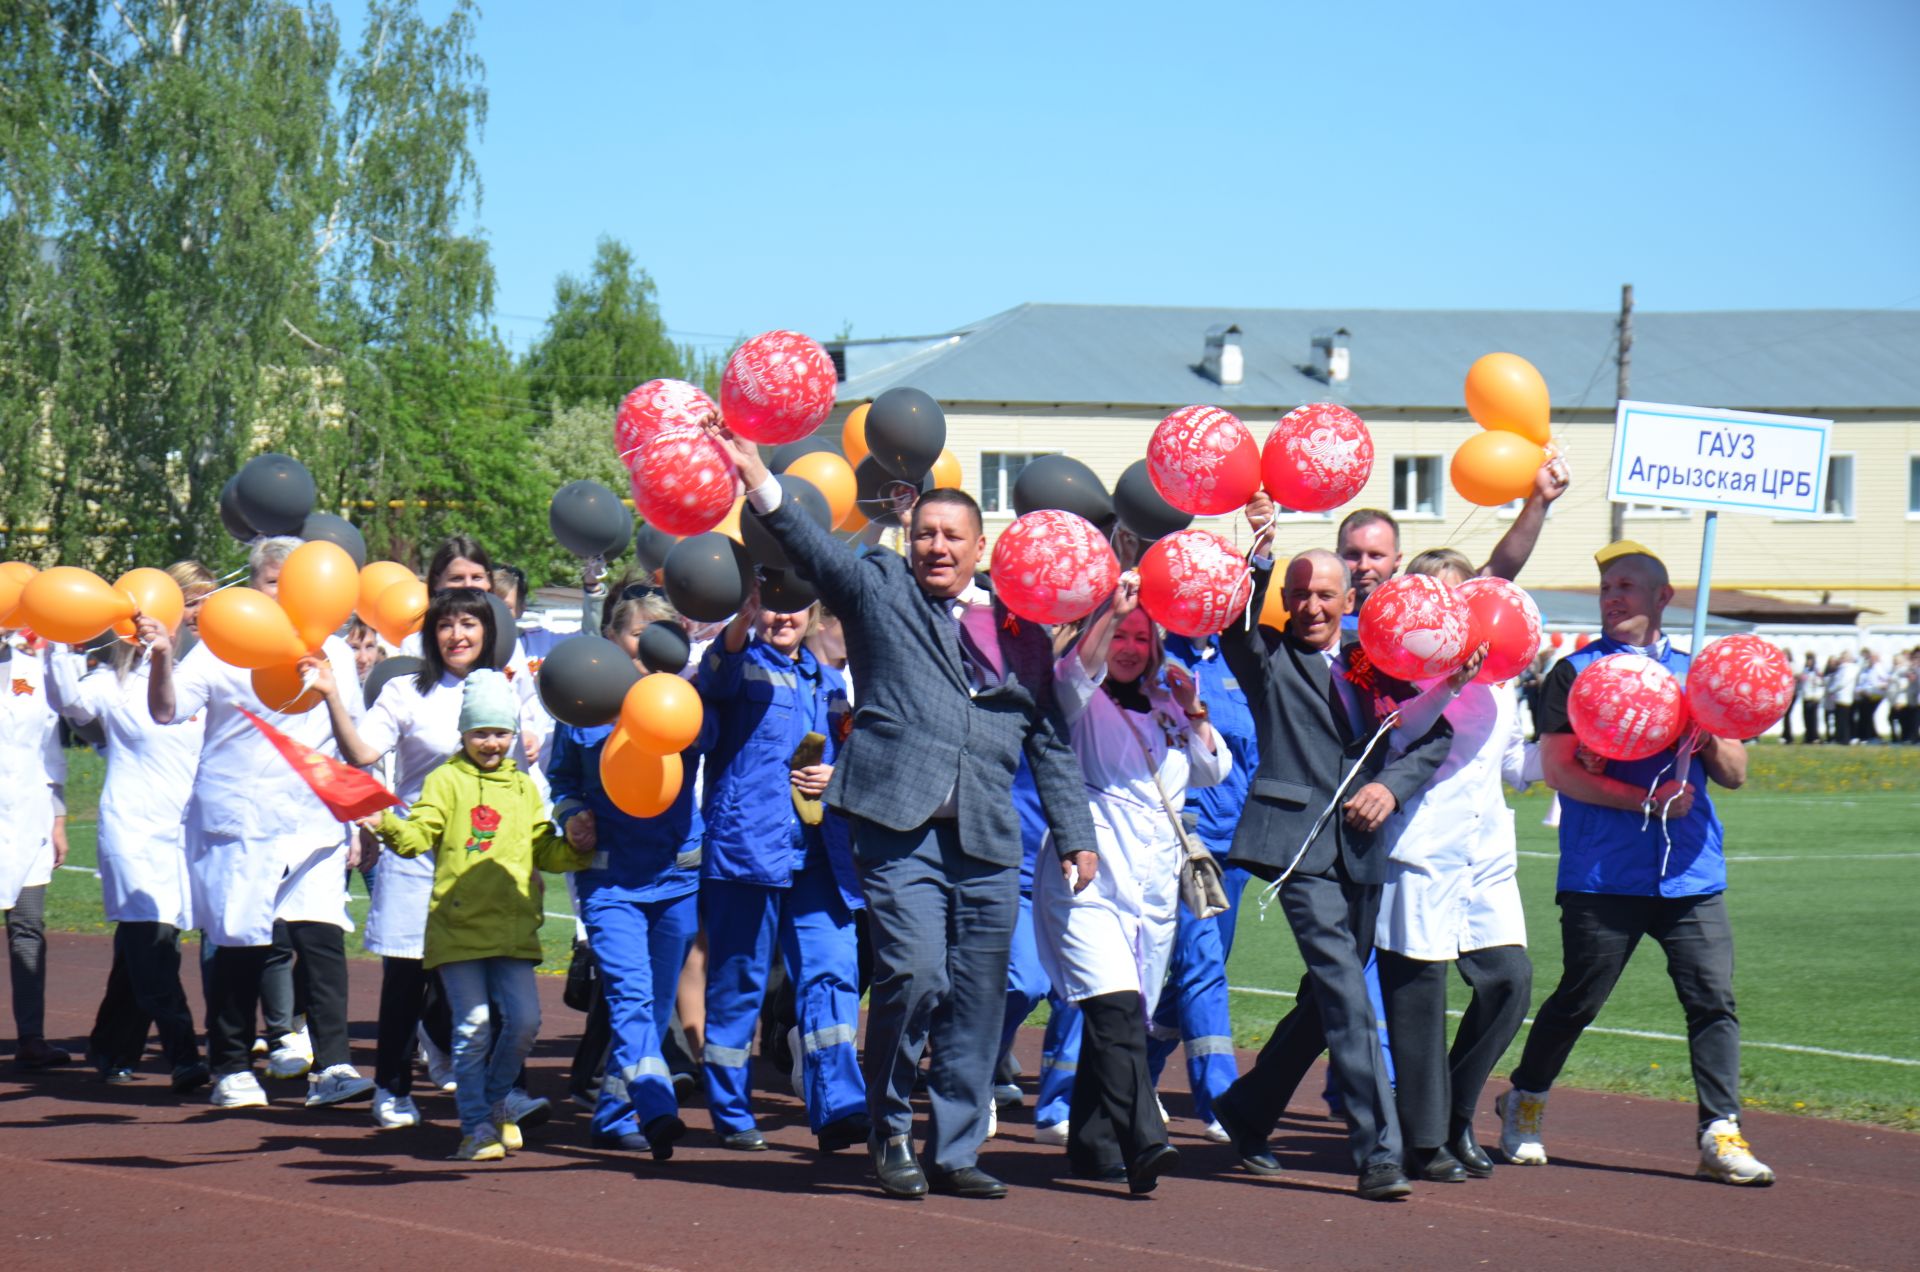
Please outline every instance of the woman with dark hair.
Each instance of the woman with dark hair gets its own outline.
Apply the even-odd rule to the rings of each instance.
[[[361,719],[354,721],[340,685],[326,668],[315,666],[314,686],[326,695],[330,720],[343,757],[351,764],[369,766],[394,753],[394,791],[405,803],[417,799],[427,776],[461,748],[459,718],[464,682],[473,670],[488,668],[495,635],[495,610],[483,592],[460,586],[433,593],[423,620],[422,667],[415,676],[390,679]],[[426,919],[434,878],[434,860],[429,852],[416,857],[390,856],[380,864],[366,925],[365,947],[384,958],[372,1117],[378,1127],[392,1128],[416,1125],[420,1115],[411,1097],[413,1040],[424,1011],[430,974],[423,967]],[[515,1094],[496,1113],[512,1124],[543,1121],[547,1103]]]
[[[430,593],[460,587],[486,592],[492,589],[492,560],[478,542],[466,535],[454,535],[443,542],[432,557],[425,576]]]

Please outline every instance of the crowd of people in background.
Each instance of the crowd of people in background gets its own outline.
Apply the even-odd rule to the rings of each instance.
[[[1807,652],[1795,678],[1795,696],[1799,717],[1799,739],[1802,744],[1854,745],[1880,743],[1920,744],[1920,646],[1885,656],[1871,648],[1840,651],[1822,662],[1814,652]],[[1783,741],[1795,742],[1793,710],[1782,723]],[[1879,723],[1884,708],[1886,733]]]
[[[677,793],[655,816],[633,816],[605,787],[614,729],[556,723],[535,691],[540,664],[562,637],[533,620],[501,632],[499,614],[524,615],[527,581],[465,536],[442,544],[424,570],[431,597],[419,635],[397,650],[356,619],[305,662],[296,700],[278,700],[194,640],[195,611],[217,580],[191,561],[171,567],[189,602],[178,630],[142,617],[136,639],[63,650],[8,632],[0,724],[0,898],[7,910],[18,1065],[39,1070],[70,1061],[44,1027],[46,884],[66,853],[62,719],[106,757],[96,853],[114,957],[85,1058],[108,1084],[134,1082],[155,1029],[173,1090],[229,1111],[268,1104],[273,1083],[303,1079],[306,1106],[366,1101],[380,1130],[420,1126],[419,1073],[457,1100],[460,1160],[503,1158],[552,1115],[523,1068],[538,1031],[544,872],[562,874],[579,920],[567,999],[588,1013],[568,1090],[591,1110],[590,1147],[665,1162],[689,1132],[682,1109],[700,1096],[721,1149],[763,1152],[753,1087],[755,1041],[789,1073],[822,1154],[864,1146],[888,1195],[1003,1196],[978,1159],[1004,1108],[1023,1102],[1012,1038],[1039,1002],[1052,1004],[1035,1098],[1035,1140],[1063,1146],[1069,1171],[1145,1193],[1181,1163],[1154,1085],[1182,1045],[1202,1133],[1258,1175],[1280,1172],[1267,1138],[1314,1060],[1330,1055],[1327,1102],[1345,1121],[1361,1196],[1379,1200],[1494,1173],[1473,1125],[1495,1063],[1521,1031],[1533,982],[1504,789],[1543,780],[1560,793],[1564,970],[1499,1107],[1507,1162],[1543,1164],[1547,1090],[1642,934],[1666,946],[1696,1059],[1701,1173],[1731,1183],[1771,1182],[1738,1130],[1738,1040],[1720,828],[1702,778],[1673,780],[1671,753],[1623,766],[1584,752],[1567,728],[1565,701],[1577,663],[1631,649],[1686,669],[1659,627],[1671,590],[1659,559],[1631,542],[1600,553],[1602,638],[1518,683],[1476,684],[1477,663],[1429,684],[1392,681],[1354,654],[1353,614],[1403,564],[1398,525],[1384,512],[1349,515],[1331,549],[1272,558],[1273,507],[1249,504],[1255,611],[1278,588],[1285,630],[1235,623],[1215,638],[1171,637],[1142,610],[1131,578],[1089,620],[1055,631],[1016,619],[991,594],[979,507],[954,489],[923,494],[905,523],[905,553],[837,540],[787,503],[754,450],[716,424],[757,512],[821,602],[789,612],[751,599],[730,622],[684,625],[704,715]],[[1242,909],[1278,903],[1307,964],[1296,1002],[1245,1074],[1235,1061],[1224,971]],[[1808,739],[1872,739],[1885,702],[1898,740],[1915,741],[1915,655],[1808,660],[1799,685]],[[401,806],[344,828],[246,716],[380,776]],[[1556,459],[1484,566],[1445,549],[1415,555],[1406,569],[1456,583],[1479,573],[1517,576],[1568,477]],[[374,1071],[363,1075],[348,1048],[348,879],[358,871],[372,893],[363,944],[381,959]],[[639,572],[588,595],[583,620],[636,661],[649,626],[679,618],[652,577]],[[1218,859],[1228,909],[1203,916],[1182,900],[1182,869],[1195,851]],[[1694,762],[1724,789],[1744,780],[1742,748],[1708,739]],[[246,582],[270,595],[294,539],[254,542]],[[182,934],[198,929],[206,1050],[183,991]],[[1445,1005],[1450,965],[1473,991],[1450,1042]],[[913,1108],[921,1090],[929,1124],[916,1152]]]

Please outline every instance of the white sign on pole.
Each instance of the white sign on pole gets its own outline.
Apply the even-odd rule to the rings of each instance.
[[[1812,517],[1824,512],[1831,420],[1622,400],[1618,405],[1609,498],[1614,502],[1767,514],[1779,517]]]

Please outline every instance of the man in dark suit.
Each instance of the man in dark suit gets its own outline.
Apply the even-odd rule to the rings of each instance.
[[[1269,1175],[1282,1169],[1266,1145],[1268,1135],[1315,1058],[1328,1050],[1334,1082],[1342,1097],[1362,1197],[1383,1201],[1408,1194],[1395,1109],[1363,976],[1387,865],[1376,832],[1436,771],[1449,748],[1450,728],[1442,721],[1413,743],[1396,746],[1375,735],[1394,698],[1408,692],[1341,648],[1341,617],[1351,602],[1352,583],[1345,564],[1332,553],[1314,549],[1291,559],[1284,573],[1285,633],[1233,624],[1220,637],[1227,663],[1248,694],[1261,757],[1228,861],[1269,882],[1284,877],[1278,895],[1307,968],[1294,1009],[1280,1022],[1252,1068],[1213,1104],[1215,1114],[1249,1171]],[[1258,612],[1272,578],[1272,563],[1256,557],[1253,612]],[[1260,497],[1248,509],[1257,526],[1271,526],[1271,512]]]
[[[857,700],[852,725],[824,798],[849,818],[871,925],[874,963],[864,1062],[873,1128],[869,1144],[884,1191],[913,1198],[932,1190],[972,1197],[1003,1197],[1006,1187],[975,1164],[986,1130],[1018,896],[1021,838],[1011,782],[1023,753],[1033,773],[1064,874],[1078,891],[1091,880],[1098,861],[1084,780],[1053,698],[1053,654],[1044,628],[1014,618],[974,582],[985,541],[979,507],[965,492],[941,488],[921,496],[911,515],[909,561],[887,551],[855,552],[787,500],[750,443],[737,439],[716,421],[708,428],[736,459],[752,509],[842,622]],[[924,1175],[912,1152],[910,1098],[922,1049],[931,1040],[934,1051],[928,1078],[931,1116]]]

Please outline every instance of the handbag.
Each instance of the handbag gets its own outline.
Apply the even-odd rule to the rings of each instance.
[[[1178,883],[1180,900],[1195,917],[1202,919],[1211,919],[1227,912],[1232,906],[1225,886],[1224,871],[1213,853],[1193,837],[1172,805],[1149,750],[1134,723],[1122,712],[1122,717],[1133,735],[1147,765],[1162,806],[1170,821],[1183,854]]]
[[[565,1005],[575,1010],[585,1012],[591,1008],[598,976],[597,962],[587,941],[575,941],[565,979],[562,998]]]

